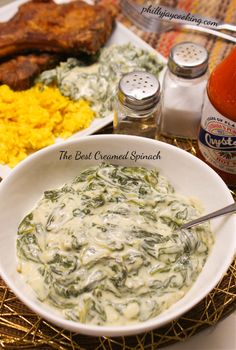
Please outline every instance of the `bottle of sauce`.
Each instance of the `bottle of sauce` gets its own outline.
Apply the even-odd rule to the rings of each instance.
[[[201,124],[198,139],[198,146],[199,156],[219,174],[229,187],[236,187],[236,46],[232,51],[213,71],[210,76],[207,87],[202,113]]]

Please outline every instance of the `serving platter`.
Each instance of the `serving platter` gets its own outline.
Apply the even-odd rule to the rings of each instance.
[[[145,49],[152,53],[156,55],[160,63],[164,65],[166,64],[166,58],[165,58],[148,44],[136,35],[122,24],[120,22],[116,21],[114,30],[111,36],[107,42],[105,46],[120,45],[130,43],[134,45],[139,48]],[[106,117],[102,118],[95,118],[95,119],[88,128],[82,130],[76,133],[67,139],[68,140],[59,139],[55,142],[65,142],[70,139],[75,139],[79,137],[84,136],[90,135],[98,131],[113,121],[113,114]],[[29,0],[19,0],[11,3],[0,8],[0,22],[8,21],[17,11],[18,7],[22,4],[27,2]],[[0,176],[3,180],[10,172],[11,168],[5,165],[0,165]],[[159,76],[160,83],[162,83],[164,72],[164,68]],[[68,2],[64,0],[56,0],[57,4]]]

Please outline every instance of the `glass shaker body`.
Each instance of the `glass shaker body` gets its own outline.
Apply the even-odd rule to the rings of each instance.
[[[163,83],[162,106],[162,110],[161,133],[166,136],[172,137],[176,137],[193,139],[197,139],[200,121],[201,119],[201,112],[203,103],[203,99],[208,77],[208,71],[201,76],[193,79],[188,79],[177,76],[167,69],[165,74]]]
[[[157,138],[159,134],[160,128],[161,104],[159,103],[147,113],[143,114],[133,110],[124,105],[120,102],[117,97],[115,102],[114,123],[114,132],[117,134],[126,134],[146,137],[151,138]]]
[[[162,110],[161,133],[166,136],[175,137],[194,139],[197,139],[198,135],[198,129],[200,124],[203,99],[208,77],[208,53],[206,49],[200,45],[189,42],[184,42],[174,46],[171,50],[168,60],[168,67],[164,78],[162,100]]]
[[[114,120],[113,124],[115,133],[120,134],[126,134],[146,137],[151,138],[157,138],[159,133],[161,112],[160,93],[160,85],[158,79],[152,74],[142,71],[134,71],[123,76],[120,80],[116,99],[115,103]]]

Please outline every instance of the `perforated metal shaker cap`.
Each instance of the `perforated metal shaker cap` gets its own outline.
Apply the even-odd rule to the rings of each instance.
[[[191,79],[196,78],[202,75],[207,71],[208,67],[208,61],[209,57],[208,53],[206,49],[200,45],[190,42],[184,42],[174,46],[171,50],[168,61],[168,66],[171,72],[176,75],[180,77]]]
[[[135,111],[143,113],[147,112],[152,109],[156,106],[160,99],[160,84],[157,78],[153,74],[142,71],[134,71],[123,76],[119,82],[118,93],[118,97],[121,103],[127,107]]]

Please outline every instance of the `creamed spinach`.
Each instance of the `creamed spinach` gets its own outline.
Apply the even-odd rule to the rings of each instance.
[[[159,61],[156,54],[151,53],[147,50],[138,48],[131,44],[115,45],[108,47],[102,49],[96,63],[88,65],[84,62],[75,58],[69,58],[66,62],[62,62],[59,66],[54,69],[48,71],[44,71],[39,77],[37,81],[46,85],[55,84],[63,95],[69,97],[74,100],[84,99],[90,103],[97,116],[101,118],[110,115],[113,111],[114,99],[119,81],[122,75],[136,70],[145,71],[152,73],[158,77],[159,73],[164,67]]]
[[[208,224],[204,224],[195,228],[184,230],[178,229],[183,223],[199,216],[201,211],[197,202],[177,194],[167,180],[154,169],[150,170],[140,167],[126,167],[102,163],[101,165],[84,170],[72,181],[57,189],[47,190],[33,211],[24,218],[18,227],[17,250],[19,261],[19,270],[36,293],[40,301],[53,306],[71,320],[99,325],[121,325],[145,321],[157,315],[183,296],[192,285],[202,269],[214,240]]]

